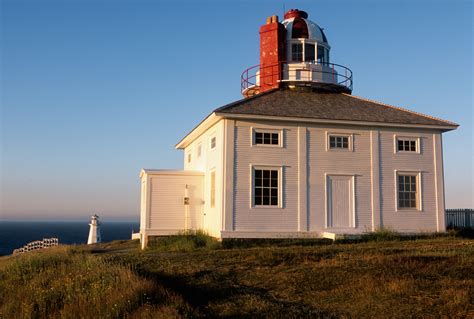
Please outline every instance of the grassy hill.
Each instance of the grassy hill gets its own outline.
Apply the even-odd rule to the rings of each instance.
[[[220,243],[202,234],[194,236],[178,236],[157,241],[147,251],[139,251],[137,242],[128,241],[90,246],[65,246],[20,256],[0,258],[0,318],[36,317],[41,318],[123,318],[227,317],[277,317],[281,318],[324,317],[330,318],[349,317],[474,317],[474,240],[454,234],[406,240],[388,232],[363,238],[360,242],[330,242],[322,240],[236,241]]]

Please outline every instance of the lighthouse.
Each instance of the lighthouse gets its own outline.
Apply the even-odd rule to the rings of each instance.
[[[241,90],[244,97],[250,97],[274,89],[306,87],[314,91],[352,94],[352,70],[342,65],[330,62],[330,46],[323,30],[319,25],[308,19],[308,15],[304,10],[292,9],[285,13],[283,22],[279,22],[278,16],[274,15],[266,19],[266,23],[260,27],[260,64],[246,69],[241,75]]]
[[[241,75],[241,99],[216,108],[176,144],[176,148],[183,151],[183,170],[144,169],[140,172],[141,188],[140,233],[132,236],[140,239],[144,249],[150,237],[179,234],[186,230],[201,229],[216,238],[335,238],[362,234],[384,228],[406,233],[441,232],[446,231],[445,218],[442,133],[458,128],[455,123],[353,95],[353,72],[348,68],[331,60],[331,47],[323,29],[302,10],[290,9],[281,21],[275,14],[267,18],[258,30],[260,39],[259,64],[245,70]]]
[[[90,228],[87,244],[91,244],[100,243],[101,241],[100,227],[99,216],[95,214],[91,216],[91,220],[89,224]]]

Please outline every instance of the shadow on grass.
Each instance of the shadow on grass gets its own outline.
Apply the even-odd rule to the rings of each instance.
[[[229,274],[223,275],[217,275],[212,271],[201,271],[194,273],[191,277],[174,276],[159,272],[153,272],[143,269],[136,269],[137,275],[152,281],[175,294],[180,295],[183,300],[192,307],[193,311],[192,313],[180,311],[182,315],[194,317],[218,317],[259,318],[267,317],[278,318],[339,318],[341,314],[332,313],[310,307],[302,303],[282,300],[271,295],[266,289],[247,285],[238,284],[234,277],[229,280]],[[190,282],[192,281],[198,281],[209,276],[213,277],[212,284],[196,284]],[[156,303],[162,303],[163,301],[157,298]],[[229,304],[229,300],[233,301]]]
[[[448,230],[448,233],[453,233],[453,236],[461,238],[470,239],[474,239],[474,228],[470,228],[472,227],[468,228],[452,228]]]
[[[430,239],[452,237],[460,238],[473,239],[474,237],[474,230],[471,228],[467,228],[449,229],[444,233],[430,233],[408,234],[402,234],[387,228],[383,228],[378,230],[374,232],[367,233],[357,237],[353,238],[347,238],[339,239],[335,242],[342,243],[353,243],[376,242],[401,241],[409,241],[425,239]]]
[[[222,242],[222,248],[227,249],[234,249],[260,247],[279,247],[302,246],[318,246],[329,245],[333,244],[333,240],[324,238],[315,238],[293,239],[265,239],[224,239]]]

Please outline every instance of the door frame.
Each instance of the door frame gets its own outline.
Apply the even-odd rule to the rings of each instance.
[[[356,228],[356,207],[355,184],[355,179],[356,175],[349,173],[325,173],[324,176],[325,181],[324,185],[325,189],[325,222],[324,229],[351,229]],[[330,203],[329,199],[330,193],[329,183],[332,176],[344,176],[349,178],[352,198],[350,215],[352,213],[352,226],[342,227],[337,227],[337,228],[329,226],[329,216],[330,208],[329,210]]]

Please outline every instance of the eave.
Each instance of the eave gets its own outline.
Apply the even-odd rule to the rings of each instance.
[[[354,125],[359,126],[388,127],[400,128],[398,127],[408,128],[429,129],[436,130],[447,131],[456,129],[459,125],[455,124],[438,125],[416,124],[393,123],[381,122],[360,121],[356,120],[341,120],[323,119],[305,118],[299,117],[273,116],[263,115],[245,114],[225,113],[215,112],[215,114],[221,118],[233,119],[256,120],[266,120],[290,122],[310,123],[319,124]]]
[[[202,121],[182,139],[175,146],[176,149],[183,149],[186,147],[202,134],[209,128],[218,122],[222,119],[222,116],[218,115],[214,112],[209,115]]]

